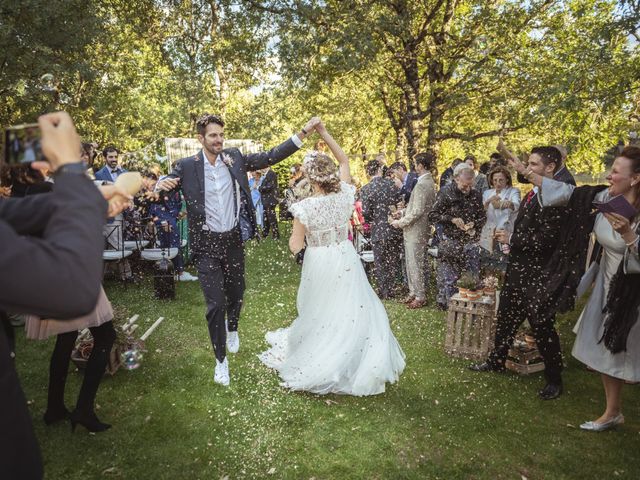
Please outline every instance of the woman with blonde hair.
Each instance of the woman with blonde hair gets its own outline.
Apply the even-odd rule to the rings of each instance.
[[[303,166],[305,174],[312,188],[312,195],[290,206],[290,210],[294,216],[293,231],[289,241],[290,250],[295,256],[307,242],[297,300],[298,316],[290,326],[268,333],[265,337],[272,347],[260,355],[262,362],[278,371],[284,387],[320,394],[334,393],[360,396],[384,393],[386,383],[397,381],[405,366],[404,355],[390,328],[389,321],[384,307],[369,284],[359,257],[348,237],[350,223],[355,201],[355,188],[351,183],[348,158],[321,122],[316,129],[338,161],[339,170],[331,158],[321,152],[306,156]]]

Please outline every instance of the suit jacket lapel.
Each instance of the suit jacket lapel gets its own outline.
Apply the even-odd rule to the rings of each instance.
[[[204,161],[208,161],[204,157],[203,151],[202,150],[195,156],[194,167],[196,172],[196,176],[198,180],[199,189],[201,194],[204,196],[205,191],[204,182]]]

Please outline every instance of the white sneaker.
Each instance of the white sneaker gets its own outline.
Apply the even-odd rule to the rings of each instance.
[[[227,350],[231,353],[238,353],[240,344],[238,332],[236,331],[231,331],[227,333]]]
[[[224,386],[229,386],[230,382],[230,377],[229,372],[228,361],[226,357],[223,362],[219,362],[216,358],[216,366],[214,372],[214,382],[215,382]]]
[[[177,280],[180,281],[197,281],[198,279],[199,278],[192,275],[188,272],[187,271],[183,271],[180,275],[177,276]]]

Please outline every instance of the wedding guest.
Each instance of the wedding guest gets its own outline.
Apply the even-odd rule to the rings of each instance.
[[[490,155],[489,160],[489,171],[493,170],[494,168],[498,166],[507,167],[507,162],[501,154],[497,152],[494,152]]]
[[[105,148],[102,153],[105,160],[105,164],[103,168],[99,170],[95,173],[95,179],[104,182],[114,182],[120,174],[127,171],[121,167],[119,163],[119,151],[115,146],[111,145]]]
[[[454,170],[459,164],[463,163],[462,159],[456,157],[451,164],[442,174],[440,178],[440,184],[439,182],[440,192],[443,188],[443,187],[453,182],[453,174]]]
[[[425,256],[430,230],[428,214],[434,204],[436,195],[435,184],[430,172],[435,161],[434,155],[430,153],[419,153],[415,158],[416,171],[418,179],[410,195],[409,202],[400,219],[393,221],[392,226],[403,230],[404,248],[409,289],[409,295],[404,301],[409,309],[423,308],[426,304],[425,278]]]
[[[482,203],[482,198],[480,192],[473,188],[474,178],[474,170],[466,163],[460,163],[454,170],[454,182],[446,186],[441,190],[433,207],[427,216],[431,222],[442,224],[442,233],[438,248],[438,262],[437,281],[438,285],[437,302],[439,308],[446,309],[450,298],[457,290],[455,285],[463,270],[467,270],[479,275],[479,248],[478,243],[480,232],[486,220],[486,216]]]
[[[474,155],[466,155],[464,162],[472,168],[474,172],[475,178],[474,176],[473,188],[480,192],[482,194],[489,188],[487,180],[486,175],[478,171],[478,164],[477,160]]]
[[[537,394],[544,400],[555,399],[562,394],[563,386],[561,373],[563,369],[561,346],[555,326],[555,310],[550,308],[539,298],[548,285],[549,278],[545,268],[559,246],[559,233],[562,222],[566,221],[567,215],[565,208],[542,208],[538,199],[538,189],[534,188],[521,202],[511,235],[504,229],[497,229],[494,236],[499,243],[509,245],[510,252],[497,314],[497,323],[494,347],[486,362],[470,365],[470,369],[476,371],[504,371],[504,365],[518,329],[524,321],[528,320],[539,351],[544,360],[546,385]],[[528,169],[551,179],[561,164],[560,152],[553,147],[545,146],[533,148],[528,161]],[[512,155],[500,141],[499,148],[509,159]]]
[[[264,212],[263,205],[261,199],[261,194],[259,188],[264,178],[261,171],[249,172],[249,185],[251,192],[252,201],[255,209],[256,215],[256,223],[260,230],[262,230],[264,226]],[[259,234],[255,237],[259,238]]]
[[[408,203],[413,189],[418,181],[418,173],[414,172],[408,172],[405,164],[401,161],[397,161],[390,166],[389,169],[396,180],[396,184],[400,189],[405,204]]]
[[[182,203],[182,197],[179,191],[172,191],[168,192],[156,192],[157,197],[146,196],[152,198],[152,202],[148,205],[148,215],[153,218],[156,233],[160,248],[174,248],[178,249],[177,255],[171,259],[174,267],[174,273],[177,280],[182,282],[199,280],[198,278],[185,270],[184,259],[182,248],[180,232],[178,224],[181,217]],[[152,193],[155,189],[156,181],[148,184],[148,191]],[[149,172],[148,176],[156,176]],[[159,178],[159,180],[163,180],[166,176]]]
[[[367,165],[366,169],[370,182],[362,187],[361,192],[362,210],[365,221],[370,224],[371,240],[374,256],[374,276],[376,280],[378,291],[381,299],[388,299],[392,298],[397,280],[399,276],[399,259],[402,254],[402,237],[400,232],[389,224],[390,207],[395,207],[402,199],[401,193],[392,180],[383,176],[383,165],[377,160],[372,160]]]
[[[264,214],[264,226],[262,234],[264,239],[271,233],[273,239],[279,239],[279,227],[275,210],[278,203],[278,178],[276,173],[270,168],[265,168],[262,173],[263,178],[258,188],[260,193]]]
[[[559,145],[554,145],[554,147],[560,152],[561,156],[561,160],[562,164],[554,176],[554,180],[555,180],[569,184],[573,186],[577,186],[575,180],[573,176],[566,166],[566,162],[568,155],[566,147]]]
[[[640,382],[640,258],[638,253],[640,226],[640,147],[626,146],[615,159],[607,178],[609,185],[575,187],[543,176],[514,159],[514,168],[539,188],[539,201],[544,207],[562,205],[567,205],[568,211],[561,233],[561,249],[552,260],[555,266],[554,275],[545,287],[546,300],[551,306],[562,310],[573,307],[577,286],[584,268],[589,238],[592,231],[601,249],[599,261],[593,265],[595,276],[592,292],[576,327],[576,338],[572,352],[573,356],[601,375],[605,392],[606,408],[601,417],[581,424],[582,429],[597,432],[613,428],[625,422],[622,412],[622,389],[625,382]],[[619,213],[592,213],[593,201],[606,202],[617,196],[622,196],[635,210],[635,216],[627,217]]]
[[[42,133],[42,149],[56,178],[52,193],[17,199],[0,199],[0,262],[3,266],[3,273],[0,277],[0,309],[21,313],[52,314],[66,318],[84,314],[94,307],[99,293],[102,263],[101,227],[107,215],[107,203],[95,187],[84,175],[84,166],[78,161],[79,139],[70,117],[62,111],[38,118]],[[3,478],[30,479],[43,478],[42,464],[28,409],[2,329],[0,329],[0,470]]]
[[[102,288],[97,304],[93,311],[87,315],[69,320],[46,319],[28,314],[25,327],[27,337],[36,340],[44,340],[54,335],[58,336],[50,359],[47,407],[43,417],[45,424],[50,425],[69,418],[73,431],[78,423],[91,432],[101,432],[109,429],[111,425],[100,421],[96,415],[94,406],[96,394],[105,371],[116,336],[113,324],[113,310]],[[78,331],[89,327],[94,343],[85,370],[75,409],[69,413],[64,403],[64,391],[72,352],[78,335]]]
[[[289,211],[289,207],[294,203],[311,194],[311,188],[307,180],[304,175],[301,164],[295,162],[290,169],[290,177],[287,189],[285,190],[280,212],[281,219],[293,220],[293,217]],[[316,149],[317,147],[319,142],[316,142]]]
[[[481,253],[491,267],[504,271],[506,267],[508,248],[495,241],[494,236],[496,229],[503,229],[510,235],[513,231],[513,227],[520,202],[520,190],[512,186],[512,178],[509,170],[504,167],[498,166],[489,172],[488,181],[491,188],[483,192],[483,205],[487,213],[487,221],[484,226],[480,238],[480,246],[484,249]]]

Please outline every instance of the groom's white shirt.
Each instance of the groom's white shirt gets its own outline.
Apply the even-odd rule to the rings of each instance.
[[[204,174],[206,226],[208,230],[219,233],[228,231],[234,228],[237,222],[237,216],[234,207],[234,197],[233,193],[234,183],[229,170],[222,160],[219,154],[216,159],[215,165],[211,165],[203,151],[204,163]],[[293,135],[291,139],[299,149],[304,145],[297,135]]]
[[[236,221],[236,217],[234,209],[233,184],[233,180],[227,167],[218,155],[213,166],[208,160],[204,162],[205,205],[206,225],[210,231],[217,232],[226,232],[234,228]]]

